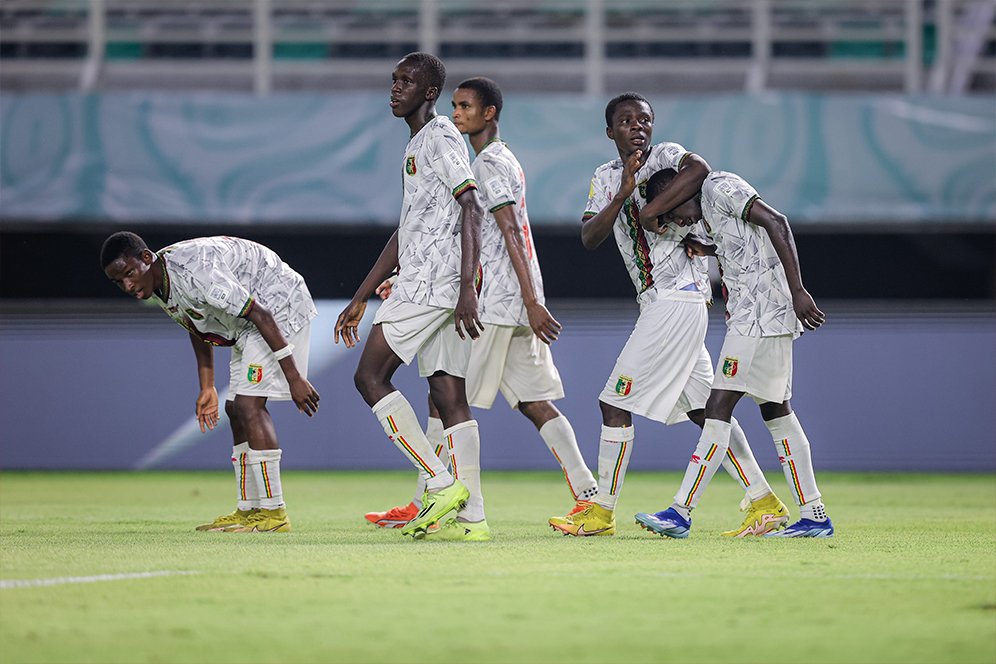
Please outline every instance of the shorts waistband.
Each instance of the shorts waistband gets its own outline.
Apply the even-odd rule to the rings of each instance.
[[[697,303],[705,303],[705,298],[694,283],[690,284],[691,288],[685,287],[680,290],[668,289],[664,289],[652,287],[644,291],[637,296],[637,302],[641,305],[649,304],[660,300],[664,300]]]

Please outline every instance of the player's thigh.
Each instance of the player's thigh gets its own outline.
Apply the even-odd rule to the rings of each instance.
[[[378,309],[373,323],[380,326],[385,342],[399,359],[405,364],[410,364],[419,354],[425,345],[431,342],[445,324],[452,324],[452,310],[399,301],[390,298]]]
[[[718,359],[713,384],[714,389],[748,394],[758,402],[782,402],[791,396],[792,335],[773,337],[749,337],[727,334]]]
[[[488,409],[492,406],[495,398],[501,386],[506,367],[506,361],[515,327],[511,326],[487,324],[478,339],[472,341],[466,378],[467,399],[471,406]]]
[[[710,396],[714,374],[711,357],[706,347],[702,345],[681,394],[666,423],[672,424],[686,420],[688,411],[704,409]]]
[[[501,392],[511,407],[516,408],[520,402],[538,402],[559,400],[564,397],[564,387],[558,370],[555,365],[551,348],[536,337],[530,327],[518,327],[511,338],[501,384]]]
[[[289,385],[277,359],[258,331],[254,328],[245,334],[233,348],[230,364],[230,380],[227,400],[234,400],[237,395],[252,397],[262,397],[275,400],[287,400],[291,398]],[[311,325],[307,324],[297,331],[284,337],[294,346],[293,355],[298,372],[307,379],[310,350]]]
[[[456,330],[453,311],[449,310],[447,316],[440,321],[435,330],[420,347],[417,354],[420,377],[428,377],[441,372],[451,376],[466,378],[473,340],[466,336],[462,340]]]

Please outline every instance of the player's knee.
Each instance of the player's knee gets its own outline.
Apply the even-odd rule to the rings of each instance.
[[[793,412],[789,400],[782,403],[777,403],[767,402],[759,405],[760,412],[763,420],[768,421],[789,415]]]
[[[561,412],[549,401],[534,401],[532,402],[519,402],[518,406],[518,410],[538,428],[547,422],[559,416]]]

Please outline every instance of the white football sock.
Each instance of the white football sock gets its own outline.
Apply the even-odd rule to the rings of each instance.
[[[477,522],[486,519],[481,484],[480,453],[480,438],[477,420],[468,420],[442,431],[448,447],[453,476],[461,481],[468,489],[470,496],[465,507],[457,515],[462,521]]]
[[[751,501],[757,500],[773,492],[755,459],[744,432],[735,417],[731,419],[731,433],[729,446],[724,461],[724,467],[742,487]]]
[[[435,453],[445,467],[449,465],[449,451],[443,435],[443,428],[442,419],[430,416],[427,420],[427,425],[425,430],[426,438],[433,447]],[[415,492],[412,501],[416,506],[421,507],[422,503],[422,498],[426,488],[426,481],[428,474],[419,469]]]
[[[249,449],[247,455],[247,464],[253,473],[257,487],[257,494],[259,498],[259,508],[264,509],[276,509],[285,506],[282,493],[282,485],[280,475],[280,461],[282,454],[282,450],[261,450]]]
[[[255,483],[255,477],[252,471],[248,468],[247,459],[249,448],[248,440],[233,446],[231,458],[235,473],[238,489],[237,510],[246,511],[255,508],[259,508],[258,490]]]
[[[601,429],[598,463],[598,493],[592,500],[607,509],[614,511],[632,452],[633,443],[635,438],[635,430],[634,426],[624,427],[610,427],[603,425]]]
[[[788,484],[803,517],[821,520],[815,516],[807,516],[807,513],[812,513],[821,496],[816,483],[811,456],[810,444],[794,412],[788,415],[765,422],[772,436]],[[825,520],[825,511],[821,510]],[[822,507],[821,500],[818,505]]]
[[[418,471],[426,471],[427,490],[437,490],[452,484],[453,478],[434,453],[434,449],[426,437],[409,402],[399,391],[394,391],[381,399],[372,408],[373,413],[381,423],[388,437]]]
[[[583,459],[578,447],[575,433],[568,419],[564,415],[560,415],[543,424],[538,432],[562,468],[570,491],[575,500],[590,500],[597,492],[597,483]]]
[[[726,457],[726,452],[730,445],[731,431],[731,423],[713,419],[706,419],[701,436],[685,472],[683,479],[675,499],[676,504],[686,506],[689,510],[694,509],[709,482]]]

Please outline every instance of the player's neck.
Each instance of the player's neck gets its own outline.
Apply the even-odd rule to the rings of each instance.
[[[481,153],[487,146],[493,142],[500,140],[498,123],[486,124],[484,129],[473,134],[469,134],[468,137],[476,155]]]
[[[165,258],[158,256],[154,264],[151,268],[153,271],[153,292],[161,301],[166,302],[169,295],[169,277],[167,271]]]
[[[421,106],[405,118],[406,121],[410,128],[411,137],[413,137],[427,124],[437,116],[434,103]]]

